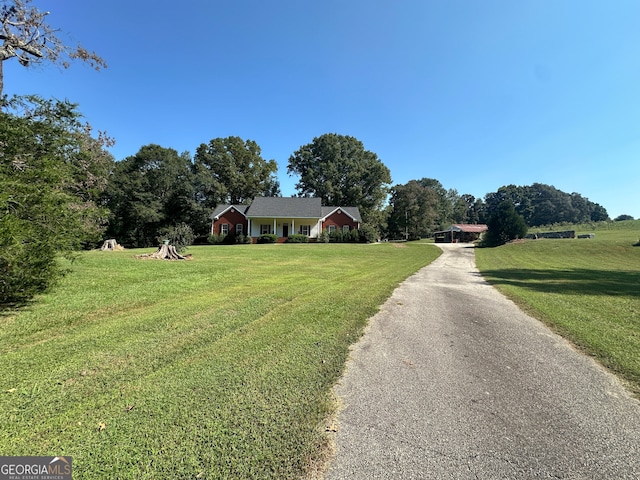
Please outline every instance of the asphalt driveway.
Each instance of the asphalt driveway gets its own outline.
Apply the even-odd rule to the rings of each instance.
[[[588,357],[575,351],[568,343],[522,311],[483,280],[475,267],[474,250],[463,244],[445,244],[443,256],[402,283],[371,322],[360,342],[354,347],[346,373],[335,391],[344,406],[339,416],[335,455],[325,479],[518,479],[553,478],[574,479],[640,479],[640,403],[629,395],[617,380]]]

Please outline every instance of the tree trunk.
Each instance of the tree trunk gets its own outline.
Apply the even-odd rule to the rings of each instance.
[[[106,251],[125,250],[123,249],[125,248],[118,244],[116,240],[114,239],[108,239],[110,240],[105,240],[100,250],[102,251]]]
[[[163,244],[158,249],[155,253],[149,254],[137,255],[136,258],[147,259],[153,259],[176,260],[186,260],[191,258],[191,255],[184,256],[179,254],[176,250],[175,246]]]

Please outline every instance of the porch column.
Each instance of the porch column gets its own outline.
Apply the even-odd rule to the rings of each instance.
[[[249,219],[247,219],[248,223],[248,230],[247,235],[250,237],[252,237],[251,228],[251,220]]]
[[[273,223],[273,232],[276,236],[277,234],[277,227],[276,218],[274,218]]]
[[[292,230],[291,234],[296,234],[295,225],[295,220],[292,218],[291,220]]]

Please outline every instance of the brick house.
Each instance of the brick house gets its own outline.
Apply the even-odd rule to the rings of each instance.
[[[219,205],[211,215],[211,234],[224,235],[250,235],[255,242],[261,234],[277,234],[279,242],[284,242],[289,235],[300,234],[307,235],[311,241],[315,241],[324,229],[328,232],[339,229],[344,232],[360,228],[361,218],[358,207],[351,207],[321,206],[321,198],[273,197],[255,197],[250,205]]]

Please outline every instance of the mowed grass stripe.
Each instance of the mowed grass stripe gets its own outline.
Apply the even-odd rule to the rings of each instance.
[[[298,478],[313,464],[321,460],[327,442],[323,424],[335,407],[329,391],[343,370],[350,344],[357,340],[367,320],[401,280],[436,258],[440,250],[424,244],[410,244],[402,248],[390,245],[302,245],[193,247],[193,261],[178,263],[133,260],[133,252],[90,252],[84,255],[58,289],[17,314],[5,316],[0,341],[0,451],[7,455],[38,454],[73,455],[78,478],[233,478]]]
[[[545,322],[561,334],[629,382],[630,390],[640,395],[640,248],[632,246],[640,235],[640,222],[626,222],[617,229],[597,229],[595,239],[541,240],[511,244],[496,248],[476,250],[477,265],[484,277],[528,311]]]

